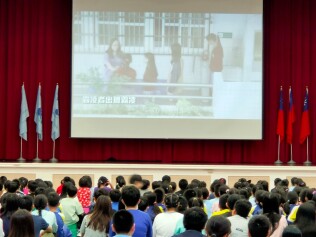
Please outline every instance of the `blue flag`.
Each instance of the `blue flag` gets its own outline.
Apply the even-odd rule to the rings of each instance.
[[[51,137],[54,142],[58,137],[59,139],[60,134],[59,119],[59,112],[58,95],[58,90],[59,88],[58,83],[56,86],[53,105],[52,111],[52,115],[51,118],[52,124]]]
[[[36,130],[38,137],[38,139],[42,141],[43,139],[42,121],[42,114],[41,97],[41,85],[39,85],[38,90],[36,104],[34,119],[34,121],[36,124]]]
[[[22,87],[22,91],[21,106],[20,116],[19,129],[19,133],[20,137],[27,141],[27,118],[29,117],[29,113],[26,96],[24,85],[23,83]]]

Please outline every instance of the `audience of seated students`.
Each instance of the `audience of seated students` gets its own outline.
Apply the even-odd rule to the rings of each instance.
[[[107,237],[108,233],[109,233],[110,221],[113,214],[111,203],[111,199],[108,196],[100,195],[96,201],[96,203],[94,209],[92,213],[85,216],[83,219],[80,230],[80,233],[82,237],[84,236]]]
[[[179,203],[179,197],[177,194],[169,193],[171,194],[167,194],[164,201],[167,209],[167,211],[163,213],[158,214],[154,220],[153,225],[153,236],[156,237],[172,236],[173,235],[175,231],[176,225],[179,219],[182,219],[183,215],[183,214],[177,212],[176,209]]]
[[[247,237],[248,235],[248,224],[249,220],[248,216],[251,209],[251,203],[248,201],[244,199],[239,199],[235,204],[234,208],[232,212],[232,216],[227,219],[231,222],[231,237]]]
[[[65,218],[64,222],[70,230],[72,234],[73,237],[76,237],[78,231],[77,224],[83,217],[84,212],[82,207],[77,198],[76,199],[77,189],[73,184],[67,186],[67,193],[68,197],[64,198],[60,201]]]
[[[271,233],[272,229],[271,223],[267,217],[263,215],[256,215],[249,220],[248,226],[249,232],[248,230],[249,237],[269,237]]]
[[[148,214],[142,211],[138,210],[138,204],[140,200],[140,194],[139,190],[136,186],[132,185],[131,186],[127,186],[123,187],[122,192],[122,201],[125,206],[125,209],[130,212],[133,216],[135,224],[135,231],[133,236],[152,237],[152,222]],[[110,237],[115,236],[115,234],[110,228],[109,235]]]
[[[218,215],[219,216],[212,216],[207,222],[205,229],[206,233],[208,237],[229,237],[229,236],[231,232],[231,225],[230,221],[226,218],[222,216]]]
[[[63,180],[60,196],[52,187],[52,182],[40,179],[28,180],[22,177],[18,179],[7,180],[4,176],[0,177],[0,186],[5,190],[1,194],[1,205],[0,236],[20,236],[23,231],[12,229],[11,220],[19,208],[28,210],[23,219],[31,216],[34,201],[35,209],[32,216],[34,233],[29,236],[47,236],[67,237],[74,236],[106,236],[108,231],[110,236],[114,236],[116,231],[117,236],[156,236],[201,236],[205,235],[213,237],[243,236],[256,237],[280,237],[299,236],[303,237],[316,236],[315,212],[316,190],[306,187],[306,183],[300,178],[293,179],[294,191],[289,191],[287,180],[276,178],[274,188],[269,192],[269,185],[265,180],[261,180],[254,184],[250,181],[242,178],[235,183],[233,188],[229,188],[222,179],[214,181],[212,185],[218,199],[210,199],[213,204],[211,209],[205,200],[209,193],[205,182],[194,179],[189,185],[185,178],[179,184],[181,191],[176,193],[176,185],[171,180],[170,176],[166,175],[161,180],[152,182],[153,190],[149,189],[150,184],[143,180],[140,175],[131,175],[131,186],[125,186],[123,175],[117,181],[117,189],[103,188],[97,189],[94,193],[94,201],[87,204],[80,204],[84,196],[89,200],[89,195],[83,195],[80,199],[73,179],[66,176]],[[92,183],[90,176],[83,176],[79,181],[79,189],[91,191],[89,182]],[[256,205],[252,207],[248,200],[251,194],[255,197]],[[205,226],[207,218],[203,218],[210,209],[212,216]],[[90,212],[84,217],[83,207],[89,208]],[[112,206],[118,214],[115,222],[113,215]],[[141,197],[140,188],[146,189],[146,193]],[[109,183],[105,177],[100,177],[102,183]],[[287,227],[286,215],[291,225]],[[78,234],[77,227],[82,227]],[[67,226],[71,227],[72,233]],[[28,223],[27,219],[23,224]]]
[[[112,221],[112,231],[115,232],[117,237],[126,237],[133,236],[133,234],[135,231],[135,225],[133,215],[129,212],[125,210],[120,210],[114,214]]]

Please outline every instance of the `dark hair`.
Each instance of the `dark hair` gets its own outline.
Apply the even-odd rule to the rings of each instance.
[[[277,186],[281,181],[281,179],[279,178],[275,178],[274,181],[274,185]]]
[[[49,206],[53,207],[57,207],[59,203],[60,199],[59,195],[55,192],[50,192],[50,194],[49,192],[47,196],[48,204]]]
[[[10,223],[10,228],[8,237],[21,237],[19,236],[28,237],[35,237],[34,222],[32,216],[27,210],[21,209],[19,210],[18,210],[12,215]]]
[[[316,235],[316,225],[314,224],[312,225],[306,226],[302,231],[302,236],[305,237],[315,237]]]
[[[282,237],[302,237],[302,233],[301,230],[294,225],[290,225],[288,226],[283,230]]]
[[[171,181],[171,177],[168,175],[164,175],[162,178],[162,182],[165,182],[170,183]]]
[[[179,184],[179,188],[182,190],[186,190],[188,185],[188,181],[185,179],[181,179],[178,184]]]
[[[211,236],[222,237],[226,235],[231,233],[231,225],[230,221],[226,218],[222,216],[212,216],[207,222],[205,229],[208,236]]]
[[[5,176],[0,176],[0,183],[4,185],[7,180],[7,177]]]
[[[131,185],[132,184],[135,184],[137,182],[142,182],[142,179],[141,175],[135,174],[131,176],[129,181]]]
[[[90,176],[84,175],[86,176],[82,176],[79,180],[79,187],[83,187],[81,188],[86,187],[91,188],[92,186],[92,181]]]
[[[28,183],[28,179],[24,177],[20,177],[19,179],[20,185],[20,190],[23,191],[23,190],[27,185]]]
[[[256,183],[262,185],[263,190],[268,191],[269,191],[269,183],[265,180],[260,180]]]
[[[176,210],[178,210],[176,211],[183,214],[187,209],[188,207],[188,201],[183,196],[179,196],[179,202]]]
[[[187,191],[186,189],[183,195],[187,200],[187,201],[194,197],[197,197],[197,194],[195,190],[191,189],[187,189]]]
[[[118,54],[123,54],[121,50],[121,46],[119,40],[116,38],[114,38],[110,41],[108,49],[106,51],[110,57],[113,57],[113,53],[112,46],[115,41],[117,41],[119,44],[118,51],[117,49]]]
[[[239,195],[243,196],[245,199],[249,200],[249,199],[251,195],[251,194],[248,190],[247,188],[241,188],[239,191]]]
[[[264,190],[259,190],[255,193],[255,197],[257,205],[262,208],[262,204],[265,197],[269,195],[269,192],[268,192]]]
[[[75,197],[75,196],[77,193],[77,188],[73,185],[69,185],[67,188],[67,193],[69,197]]]
[[[179,196],[176,194],[174,194],[170,193],[172,194],[167,194],[165,198],[165,204],[167,208],[176,208],[178,206],[179,200]]]
[[[35,180],[31,180],[28,182],[28,186],[27,184],[29,191],[30,189],[31,194],[32,192],[33,194],[38,186],[37,182],[33,181]]]
[[[117,176],[116,179],[116,189],[119,189],[126,185],[126,182],[124,177],[120,175],[121,176]]]
[[[161,187],[161,183],[163,182],[159,181],[153,181],[152,184],[152,190],[154,190]]]
[[[125,210],[120,210],[116,212],[113,217],[113,225],[117,234],[127,234],[132,228],[134,224],[134,219],[132,214]]]
[[[40,194],[44,194],[45,193],[45,189],[47,188],[41,187],[37,187],[35,191],[35,196],[36,196]]]
[[[258,215],[254,216],[249,220],[248,225],[249,232],[251,236],[252,237],[267,237],[268,234],[271,227],[271,224],[269,220],[266,216],[262,215]]]
[[[38,210],[39,216],[42,216],[42,210],[46,210],[45,209],[47,205],[48,201],[46,196],[42,194],[38,194],[40,195],[35,196],[34,203],[35,208]]]
[[[19,205],[19,201],[20,197],[14,193],[5,193],[1,198],[2,201],[1,202],[2,205],[1,210],[1,216],[7,216],[10,220],[11,215],[17,210],[18,210]]]
[[[155,55],[152,53],[148,52],[144,54],[144,55],[148,60],[144,75],[149,74],[153,76],[153,77],[157,77],[158,75],[158,73],[155,61]]]
[[[140,196],[140,201],[138,205],[138,210],[145,211],[149,205],[148,206],[148,201],[147,197],[143,196],[141,198]]]
[[[186,230],[195,230],[201,232],[204,227],[207,220],[207,216],[205,212],[200,208],[198,207],[194,207],[185,211],[184,216],[183,223]]]
[[[110,198],[107,196],[101,195],[96,201],[93,211],[90,216],[90,220],[87,226],[93,229],[93,230],[97,230],[101,232],[105,232],[106,231],[108,226],[111,219],[112,211],[112,207]]]
[[[206,187],[202,187],[201,190],[203,199],[207,199],[209,195],[209,191]]]
[[[296,185],[298,180],[298,178],[297,177],[293,177],[292,176],[291,181],[292,186]]]
[[[164,190],[162,188],[158,188],[154,190],[154,192],[156,195],[156,202],[159,203],[163,202],[165,194]]]
[[[179,43],[175,43],[171,45],[171,55],[172,59],[171,63],[178,62],[180,61],[181,57],[181,45]]]
[[[150,184],[150,181],[146,179],[143,179],[142,182],[143,182],[143,186],[142,186],[141,190],[145,190],[149,188]]]
[[[296,217],[295,224],[301,231],[307,226],[315,224],[315,203],[313,204],[309,203],[311,202],[307,202],[300,205],[297,211]]]
[[[16,193],[16,192],[19,188],[20,185],[18,180],[15,180],[11,181],[8,183],[7,190],[9,193]]]
[[[102,195],[109,196],[109,191],[105,189],[100,188],[102,189],[99,189],[95,190],[94,194],[93,195],[93,196],[96,200],[98,197]]]
[[[102,185],[107,185],[105,184],[109,181],[105,176],[101,176],[98,180],[98,181],[97,185],[99,189],[101,186]]]
[[[111,199],[112,202],[118,202],[120,200],[121,196],[122,196],[120,191],[116,189],[114,189],[110,191],[109,195]]]
[[[140,191],[134,186],[124,186],[122,190],[122,199],[127,207],[129,207],[136,206],[139,201],[140,197]]]
[[[203,208],[204,206],[204,204],[202,200],[196,197],[191,198],[188,202],[188,204],[189,208],[196,207]]]
[[[242,199],[238,200],[235,204],[234,209],[235,209],[237,214],[242,217],[247,218],[252,206],[250,202],[249,201],[244,199]]]
[[[157,204],[156,201],[157,198],[156,193],[152,192],[147,192],[143,195],[147,198],[148,202],[149,207],[150,206],[153,206],[153,211],[155,215],[156,215],[162,212],[161,211],[161,210]]]
[[[53,183],[50,181],[44,181],[45,185],[46,183],[47,188],[53,188]]]
[[[288,216],[290,213],[290,205],[292,204],[296,204],[298,200],[298,194],[296,192],[292,191],[290,191],[289,193],[288,191],[287,197],[287,201],[284,205],[284,211]]]
[[[220,209],[225,209],[229,208],[227,206],[227,204],[229,196],[228,194],[226,194],[222,195],[219,199],[219,205]]]
[[[229,195],[229,196],[227,200],[227,204],[229,209],[232,210],[233,210],[236,202],[241,199],[241,196],[237,194],[233,194]]]
[[[28,211],[32,211],[33,205],[33,200],[32,196],[27,195],[25,196],[20,197],[19,202],[19,208],[22,209],[26,209]]]
[[[177,190],[177,184],[175,182],[171,182],[169,183],[170,191],[171,192],[175,192],[176,188]]]

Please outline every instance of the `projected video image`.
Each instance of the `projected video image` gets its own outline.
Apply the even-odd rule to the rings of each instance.
[[[73,17],[73,56],[72,117],[157,118],[169,118],[212,119],[220,118],[239,119],[261,119],[262,114],[261,108],[262,86],[262,14],[242,14],[170,12],[152,12],[86,11],[75,11]]]

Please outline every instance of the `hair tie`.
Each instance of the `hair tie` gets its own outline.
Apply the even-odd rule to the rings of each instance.
[[[212,237],[216,237],[216,234],[213,233],[211,236]]]

